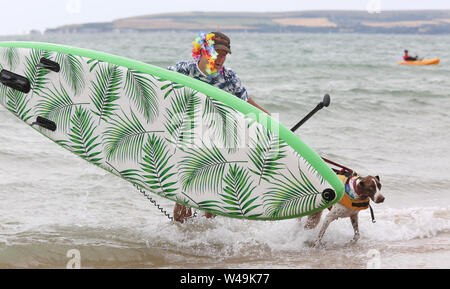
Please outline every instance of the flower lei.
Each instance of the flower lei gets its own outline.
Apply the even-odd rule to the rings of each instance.
[[[197,38],[192,42],[194,46],[192,51],[192,55],[195,61],[199,61],[202,53],[208,60],[208,63],[206,68],[206,72],[209,78],[213,78],[218,76],[222,72],[223,68],[219,71],[215,68],[215,61],[218,55],[214,48],[214,33],[206,34],[201,32]]]

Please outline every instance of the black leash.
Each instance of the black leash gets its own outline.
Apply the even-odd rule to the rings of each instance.
[[[376,223],[375,216],[374,218],[374,213],[373,209],[370,205],[369,203],[369,206],[372,220],[372,223]]]

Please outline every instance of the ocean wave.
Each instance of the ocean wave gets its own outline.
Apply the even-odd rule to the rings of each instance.
[[[189,267],[210,266],[217,266],[242,262],[249,264],[260,262],[270,267],[268,259],[276,263],[280,258],[285,261],[272,266],[288,266],[290,257],[295,264],[301,254],[306,266],[310,261],[304,256],[320,259],[327,259],[327,252],[334,251],[337,255],[353,256],[357,262],[356,266],[364,260],[367,249],[385,243],[392,247],[400,243],[404,246],[417,239],[432,239],[438,235],[450,232],[450,209],[435,207],[416,207],[400,209],[387,208],[376,210],[376,224],[371,223],[369,212],[363,211],[360,215],[360,223],[361,240],[352,247],[347,247],[354,234],[348,218],[335,221],[329,227],[324,237],[325,248],[318,251],[310,247],[316,237],[321,224],[315,229],[306,231],[303,227],[306,218],[272,222],[239,220],[220,217],[208,220],[200,215],[184,224],[175,223],[161,217],[153,217],[146,220],[142,219],[134,225],[120,226],[93,224],[39,226],[34,230],[20,230],[13,234],[4,234],[9,226],[2,226],[0,237],[0,266],[8,268],[51,267],[64,267],[67,261],[66,252],[75,249],[81,251],[83,263],[88,267]],[[10,226],[17,228],[18,223]]]

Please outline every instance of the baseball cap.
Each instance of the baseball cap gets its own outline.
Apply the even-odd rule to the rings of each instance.
[[[219,50],[220,49],[225,51],[230,54],[231,54],[230,38],[221,32],[210,32],[214,34],[214,43],[215,41],[214,48],[215,50]]]

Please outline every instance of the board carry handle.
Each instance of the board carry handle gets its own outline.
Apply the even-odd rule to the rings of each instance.
[[[51,60],[45,58],[41,58],[40,61],[40,63],[36,66],[43,68],[45,68],[58,73],[60,70],[60,66],[58,63]]]
[[[4,69],[2,69],[0,73],[0,82],[4,85],[11,88],[19,91],[24,93],[28,93],[31,89],[31,85],[29,81],[26,77],[19,75]]]
[[[57,128],[56,123],[50,120],[40,116],[38,116],[35,122],[32,123],[32,125],[38,125],[51,131],[56,131]]]

